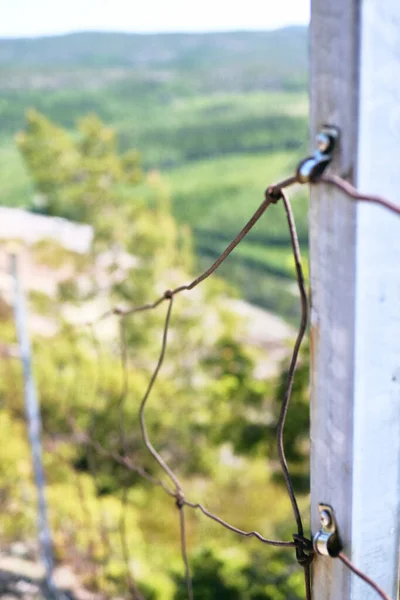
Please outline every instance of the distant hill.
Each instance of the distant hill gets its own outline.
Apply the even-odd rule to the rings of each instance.
[[[303,27],[292,27],[274,31],[190,34],[132,34],[110,33],[81,33],[33,39],[0,39],[0,90],[25,89],[93,88],[102,87],[110,83],[126,84],[130,86],[168,84],[190,92],[239,91],[304,88],[307,69],[307,29]]]
[[[230,65],[234,62],[242,65],[247,63],[258,64],[267,70],[273,66],[275,72],[282,68],[288,75],[304,74],[307,66],[307,27],[290,27],[273,31],[253,32],[237,32],[174,34],[134,34],[112,33],[74,33],[65,35],[36,38],[0,39],[0,65],[4,67],[52,67],[57,66],[147,68],[213,68],[217,66]]]

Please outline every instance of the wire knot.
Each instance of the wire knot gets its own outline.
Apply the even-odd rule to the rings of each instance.
[[[178,509],[182,509],[184,505],[184,496],[182,491],[178,491],[176,494],[176,505]]]
[[[282,189],[276,186],[272,185],[267,188],[265,192],[265,199],[275,204],[283,197],[283,194]]]
[[[298,534],[293,534],[293,539],[296,545],[296,559],[299,564],[304,567],[310,565],[313,560],[314,556],[314,551],[312,541],[302,535]]]
[[[164,298],[167,299],[172,299],[173,295],[173,291],[171,290],[166,290],[164,293]]]

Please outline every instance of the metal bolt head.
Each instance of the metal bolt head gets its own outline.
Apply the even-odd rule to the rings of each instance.
[[[322,526],[326,528],[330,526],[332,522],[332,519],[330,513],[326,510],[322,510],[320,514],[320,519]]]
[[[316,144],[318,149],[321,153],[325,153],[329,148],[331,144],[331,140],[329,136],[325,133],[321,132],[317,134],[316,139]]]

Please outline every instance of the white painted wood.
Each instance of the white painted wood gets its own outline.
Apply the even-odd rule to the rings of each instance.
[[[380,584],[393,598],[397,597],[400,487],[400,219],[381,208],[355,204],[341,193],[325,186],[313,186],[310,215],[310,262],[312,305],[311,318],[312,363],[311,370],[311,446],[312,530],[319,529],[317,504],[322,501],[334,506],[347,553],[354,563]],[[400,203],[400,102],[400,3],[396,0],[313,0],[311,26],[311,107],[312,135],[324,121],[338,125],[342,131],[341,146],[332,168],[367,192],[382,194]],[[319,556],[314,565],[313,596],[315,600],[373,600],[377,594],[349,573],[339,561]]]
[[[355,320],[354,287],[356,224],[356,207],[335,190],[324,186],[313,186],[311,190],[310,221],[311,345],[311,520],[313,533],[320,528],[318,503],[325,502],[334,507],[342,535],[346,540],[350,540],[351,528],[352,438],[352,410],[354,375],[354,336]],[[356,154],[357,94],[358,14],[356,0],[312,0],[311,33],[311,60],[310,83],[312,140],[320,125],[326,122],[337,125],[342,130],[342,138],[332,166],[334,170],[351,175],[354,170]],[[349,576],[340,562],[318,556],[313,563],[313,600],[349,600]]]
[[[400,218],[376,207],[363,205],[357,208],[356,280],[355,394],[354,403],[354,439],[352,521],[352,560],[371,576],[393,598],[398,597],[398,577],[400,530]],[[400,2],[396,0],[363,0],[361,17],[360,93],[358,155],[356,174],[357,186],[363,191],[376,192],[400,204]],[[352,581],[352,598],[375,599],[377,595],[356,580]]]

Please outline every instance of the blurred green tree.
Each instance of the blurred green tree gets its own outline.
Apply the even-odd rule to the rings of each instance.
[[[63,504],[56,519],[59,534],[58,553],[67,556],[68,536],[61,525],[65,514],[70,528],[81,509],[72,476],[83,482],[98,532],[103,516],[98,503],[105,502],[113,524],[121,507],[121,491],[128,487],[129,507],[122,507],[130,520],[129,533],[132,546],[150,563],[154,557],[142,549],[142,536],[154,539],[154,515],[166,498],[157,499],[145,481],[94,451],[85,441],[77,444],[71,433],[70,416],[78,429],[88,432],[104,449],[124,454],[158,476],[163,474],[143,445],[138,418],[138,408],[159,356],[165,307],[124,318],[124,337],[126,344],[126,368],[122,368],[122,346],[115,326],[113,336],[94,338],[88,330],[78,333],[62,317],[64,307],[74,304],[79,307],[103,293],[106,280],[110,304],[139,305],[157,298],[164,290],[190,280],[193,257],[191,231],[179,228],[171,213],[168,194],[159,173],[142,173],[139,154],[133,149],[121,155],[115,133],[92,114],[80,120],[74,133],[65,131],[34,110],[28,113],[26,129],[18,137],[18,143],[47,214],[81,220],[94,225],[95,239],[92,260],[75,257],[52,244],[34,249],[41,264],[73,266],[72,278],[62,284],[58,298],[46,302],[39,293],[32,299],[35,312],[51,315],[58,324],[58,332],[49,340],[37,335],[34,346],[37,379],[44,419],[49,488],[56,504]],[[189,488],[207,487],[216,475],[219,501],[226,506],[231,505],[232,489],[222,477],[236,470],[242,459],[251,473],[232,482],[237,493],[245,493],[259,466],[251,461],[272,448],[286,373],[276,382],[255,380],[256,354],[236,337],[241,321],[227,308],[226,298],[231,292],[221,280],[211,279],[189,294],[176,297],[165,363],[146,407],[146,420],[152,442]],[[220,555],[216,549],[202,549],[193,559],[195,595],[201,599],[296,600],[301,597],[301,573],[292,571],[289,555],[276,553],[265,570],[262,554],[251,553],[242,565]],[[289,413],[286,434],[289,463],[305,468],[307,452],[303,436],[307,423],[306,359],[302,362],[295,386],[293,408]],[[16,368],[3,365],[0,399],[12,422],[24,420],[21,385],[16,385]],[[164,581],[169,580],[168,600],[172,599],[173,585],[164,558],[165,544],[155,557],[162,572],[160,581],[148,595],[165,600]],[[113,564],[108,564],[108,578],[113,590],[124,590],[124,564],[120,554]],[[265,517],[272,532],[284,513],[279,506],[284,494],[275,486],[276,508]],[[158,533],[169,540],[176,534],[176,519],[167,521],[164,511]],[[251,509],[239,514],[243,528],[253,528]],[[183,579],[174,575],[177,586],[175,600],[186,597]],[[223,464],[221,450],[228,445],[233,457],[233,465]],[[146,511],[153,501],[156,509],[148,518],[139,519],[139,507]],[[90,547],[86,530],[81,529],[80,548]],[[90,291],[82,292],[79,275],[91,281]],[[263,485],[271,484],[262,461]],[[65,462],[62,469],[54,449],[60,450]],[[101,542],[95,548],[101,557],[105,551]],[[149,574],[143,581],[151,587],[153,581]],[[0,463],[0,492],[4,469]],[[122,267],[127,258],[133,268]],[[112,545],[118,537],[114,526]],[[16,453],[24,447],[19,440]],[[123,424],[125,443],[120,432]]]
[[[98,214],[105,206],[117,203],[120,194],[118,187],[127,184],[138,184],[142,178],[139,154],[133,150],[121,155],[118,151],[116,135],[114,130],[104,125],[94,113],[79,120],[75,137],[36,110],[32,109],[26,113],[26,129],[17,135],[16,141],[29,169],[39,196],[37,200],[40,211],[52,215],[91,222],[96,222]]]
[[[194,596],[200,600],[302,600],[304,596],[303,574],[299,568],[293,567],[291,558],[287,551],[269,549],[269,556],[266,562],[264,553],[257,551],[250,552],[246,564],[240,564],[236,561],[222,558],[214,549],[208,547],[198,550],[191,562],[192,574],[192,581],[195,591]],[[175,576],[177,587],[174,600],[183,600],[187,599],[186,582],[183,576]]]

